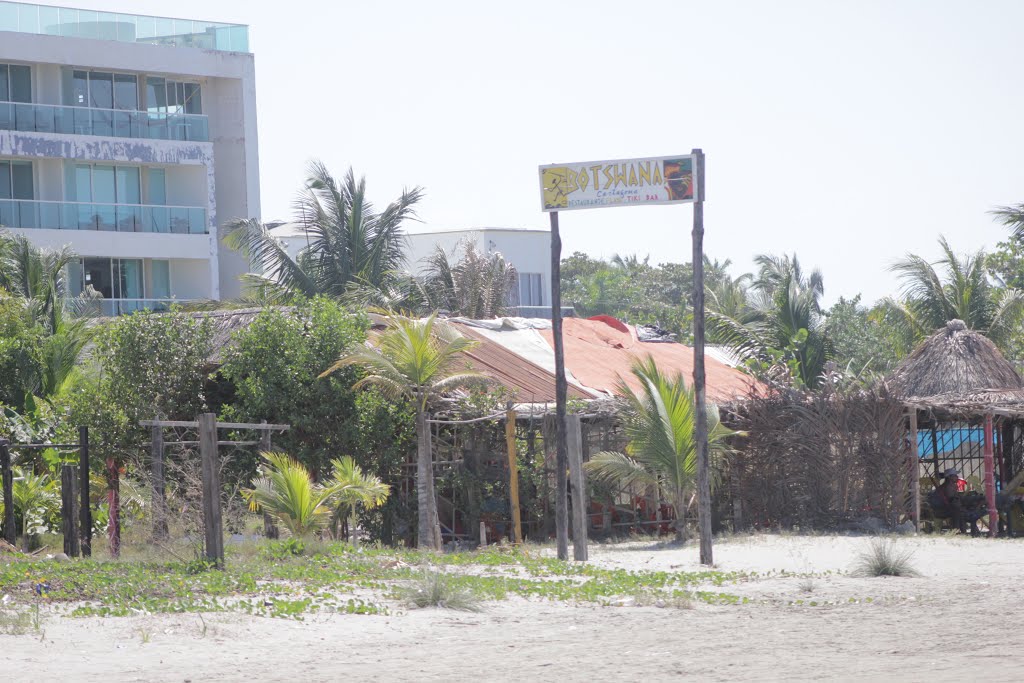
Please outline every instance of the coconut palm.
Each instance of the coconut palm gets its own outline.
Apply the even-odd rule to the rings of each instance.
[[[656,487],[671,500],[676,512],[675,528],[676,538],[681,541],[685,539],[685,513],[688,498],[693,494],[696,482],[696,458],[694,392],[687,387],[681,374],[667,376],[660,371],[652,356],[634,361],[631,372],[641,384],[641,392],[635,392],[620,378],[619,391],[625,400],[624,423],[628,443],[625,453],[603,452],[596,454],[586,465],[587,470],[599,482],[628,486],[635,485]],[[709,454],[712,460],[729,450],[727,439],[738,434],[720,424],[717,407],[712,404],[708,406],[708,432]]]
[[[827,362],[832,354],[832,347],[819,303],[823,290],[823,278],[817,269],[806,277],[796,255],[779,257],[761,254],[754,261],[759,264],[759,271],[748,290],[746,307],[731,303],[728,312],[718,312],[717,301],[707,313],[709,338],[731,347],[737,354],[746,359],[755,373],[768,380],[783,380],[807,387],[819,386]]]
[[[1024,239],[1024,202],[1016,205],[998,207],[988,213],[995,217],[996,221],[1012,229],[1013,237],[1017,239]]]
[[[38,249],[27,238],[21,235],[10,237],[0,236],[0,287],[8,290],[11,294],[24,300],[28,306],[33,319],[45,327],[51,334],[58,328],[66,313],[67,288],[66,275],[68,265],[76,257],[68,247],[57,250]]]
[[[331,518],[330,500],[332,493],[329,489],[314,483],[307,468],[283,452],[264,452],[262,456],[268,463],[262,469],[262,475],[253,484],[253,489],[244,490],[243,494],[253,512],[262,511],[271,516],[295,536],[306,536],[322,529]]]
[[[887,298],[879,302],[873,314],[876,319],[883,320],[902,341],[903,353],[909,352],[917,342],[925,338],[952,319],[963,320],[968,328],[983,334],[999,346],[1007,344],[1018,329],[1024,313],[1024,292],[1015,288],[999,286],[990,281],[986,271],[986,256],[983,251],[957,256],[943,236],[939,241],[943,257],[933,263],[918,255],[910,254],[890,267],[898,276],[902,284],[901,299]]]
[[[229,232],[225,240],[228,246],[245,253],[256,272],[245,275],[245,281],[265,299],[285,300],[296,295],[313,296],[319,294],[340,297],[353,285],[386,288],[400,272],[404,263],[404,238],[401,232],[403,221],[415,219],[414,207],[424,195],[419,187],[403,191],[402,196],[378,213],[366,196],[366,178],[357,179],[351,168],[339,184],[321,162],[312,162],[306,186],[296,200],[297,219],[305,229],[309,244],[294,261],[281,243],[271,235],[268,226],[254,219],[238,220],[228,224]]]
[[[418,547],[440,549],[441,538],[434,484],[429,426],[427,420],[428,405],[444,393],[469,384],[486,381],[481,374],[459,367],[460,354],[475,347],[477,342],[462,337],[450,326],[436,319],[436,313],[421,321],[397,314],[388,314],[387,329],[379,335],[377,348],[356,348],[343,354],[321,377],[346,367],[358,367],[367,374],[353,386],[357,389],[375,385],[387,395],[397,398],[404,397],[412,402],[416,417],[417,451]]]
[[[355,514],[359,506],[369,509],[379,506],[385,502],[390,492],[390,487],[374,475],[365,473],[352,457],[345,456],[339,459],[332,459],[333,471],[331,477],[325,484],[325,488],[329,491],[335,506],[333,520],[335,527],[341,519],[347,520],[351,542],[356,543],[355,526]]]
[[[483,254],[472,241],[461,243],[462,256],[453,264],[451,257],[441,246],[437,246],[433,254],[426,259],[426,270],[423,288],[430,308],[434,310],[444,310],[452,314],[477,319],[498,317],[508,310],[513,293],[518,294],[518,275],[516,269],[499,253]]]

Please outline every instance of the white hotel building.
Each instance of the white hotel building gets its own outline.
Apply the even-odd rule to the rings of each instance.
[[[260,217],[254,64],[246,26],[0,1],[0,226],[11,233],[25,235],[37,246],[52,248],[68,245],[79,257],[67,273],[72,296],[89,286],[103,295],[106,314],[161,307],[173,300],[232,298],[240,292],[239,275],[248,269],[244,258],[223,246],[217,228],[233,218]]]

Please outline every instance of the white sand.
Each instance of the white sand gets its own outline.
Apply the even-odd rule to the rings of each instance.
[[[483,613],[469,614],[430,609],[398,612],[389,616],[312,616],[304,622],[223,614],[205,615],[206,633],[197,615],[72,619],[51,615],[43,622],[44,635],[0,636],[0,681],[233,681],[436,680],[665,680],[689,677],[701,680],[1020,680],[1018,654],[1024,645],[1019,568],[1024,567],[1024,541],[925,537],[897,539],[898,545],[913,549],[920,578],[857,578],[835,573],[849,570],[866,538],[753,536],[717,542],[715,552],[718,569],[759,573],[757,577],[715,589],[750,598],[748,605],[697,605],[693,608],[565,606],[542,601],[513,600],[487,604]],[[699,570],[695,546],[668,550],[637,543],[591,547],[592,561],[600,566],[655,570]],[[834,573],[813,579],[776,575],[780,571]]]

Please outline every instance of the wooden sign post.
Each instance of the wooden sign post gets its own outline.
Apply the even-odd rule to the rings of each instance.
[[[694,334],[693,347],[694,359],[693,384],[695,399],[695,413],[694,440],[696,445],[698,521],[700,544],[700,563],[709,566],[713,564],[710,475],[705,379],[705,322],[703,248],[704,155],[701,149],[694,149],[692,153],[694,160],[694,180],[696,187],[693,215],[692,239],[693,245],[693,324]],[[676,515],[681,515],[682,511],[676,511]]]
[[[550,214],[551,237],[552,333],[555,359],[556,435],[556,481],[555,514],[557,557],[561,560],[568,560],[568,526],[567,471],[568,463],[566,433],[567,382],[565,373],[560,284],[560,271],[561,243],[559,229],[558,212],[553,210]]]

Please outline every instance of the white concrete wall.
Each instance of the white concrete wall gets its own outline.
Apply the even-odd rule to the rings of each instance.
[[[465,240],[473,242],[481,252],[488,253],[498,252],[521,273],[539,273],[541,277],[541,288],[544,306],[550,303],[550,239],[550,232],[545,230],[490,228],[464,230],[414,233],[407,235],[408,269],[414,273],[422,273],[425,268],[424,259],[434,252],[436,246],[440,246],[450,255]]]
[[[116,258],[209,259],[210,237],[205,235],[117,232],[111,231],[32,229],[28,230],[9,229],[9,233],[24,235],[40,248],[55,249],[70,246],[77,255]],[[210,283],[206,283],[206,292],[210,291]]]
[[[173,297],[181,299],[206,299],[211,298],[209,284],[211,276],[209,261],[196,259],[194,260],[171,260],[169,264],[171,291]]]

